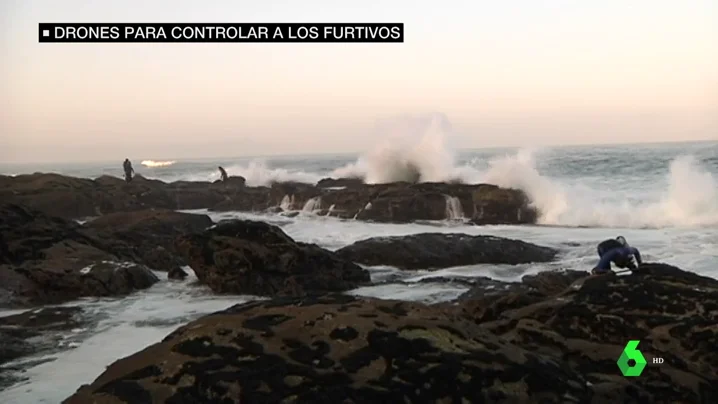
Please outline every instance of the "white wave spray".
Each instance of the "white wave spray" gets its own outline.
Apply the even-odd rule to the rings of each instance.
[[[637,184],[617,184],[612,177],[595,183],[572,184],[542,175],[537,168],[536,158],[539,154],[537,149],[522,149],[513,155],[499,156],[488,161],[488,169],[481,170],[473,164],[458,165],[451,145],[454,135],[446,115],[434,113],[400,118],[386,122],[383,128],[386,139],[354,162],[333,171],[330,176],[363,178],[366,183],[383,183],[397,181],[422,182],[438,182],[489,183],[504,187],[520,189],[527,193],[533,204],[540,212],[539,223],[545,225],[630,228],[680,226],[709,226],[718,224],[718,184],[712,174],[699,164],[693,156],[681,156],[671,162],[666,191],[661,195],[642,195],[655,192],[654,184],[660,186],[660,182],[646,184],[644,179],[636,177]],[[636,187],[644,189],[634,192],[618,187]]]
[[[681,156],[672,161],[670,167],[669,188],[661,201],[652,208],[660,214],[663,220],[669,223],[679,223],[690,226],[699,225],[718,226],[718,182],[708,170],[701,166],[694,156]],[[655,212],[648,212],[652,217]]]
[[[282,168],[270,168],[264,160],[254,160],[245,165],[232,165],[225,168],[230,176],[237,175],[243,176],[246,180],[247,185],[252,186],[267,186],[274,182],[291,182],[316,183],[323,177],[315,173],[309,173],[298,170],[293,170]]]
[[[495,158],[489,161],[489,168],[482,176],[481,182],[493,184],[501,187],[521,189],[527,194],[540,213],[539,221],[543,224],[565,224],[560,221],[569,209],[569,203],[566,192],[560,185],[541,175],[536,168],[534,158],[536,151],[532,149],[523,149],[518,151],[516,155],[511,155]]]
[[[642,228],[710,226],[718,226],[718,181],[692,156],[679,156],[670,163],[668,178],[668,188],[659,197],[652,200],[630,201],[626,192],[610,188],[610,184],[604,187],[586,185],[582,186],[563,184],[559,181],[541,175],[535,167],[534,151],[521,149],[516,155],[499,157],[489,162],[489,168],[482,177],[483,182],[520,189],[527,193],[533,204],[540,212],[539,223],[547,225],[628,228]]]
[[[269,186],[273,183],[278,182],[298,182],[314,184],[324,177],[317,173],[311,173],[299,170],[295,170],[283,168],[272,168],[267,165],[266,161],[260,159],[253,160],[245,164],[235,164],[224,166],[228,176],[240,176],[244,177],[248,186]],[[170,181],[180,179],[190,181],[215,181],[220,179],[220,175],[219,170],[214,169],[190,175],[183,175],[179,178],[164,179]]]
[[[165,167],[170,166],[176,163],[176,161],[159,161],[149,160],[145,160],[141,162],[143,166],[151,168],[161,167]]]
[[[376,147],[360,157],[356,162],[335,170],[330,176],[335,177],[344,177],[361,178],[367,183],[374,184],[400,181],[415,182],[444,182],[462,179],[466,171],[472,171],[471,167],[457,167],[451,143],[454,135],[449,121],[445,115],[437,113],[409,116],[405,116],[381,122],[378,131],[383,139]]]
[[[452,147],[456,137],[448,118],[440,113],[406,116],[382,122],[377,129],[384,140],[354,162],[339,168],[330,173],[308,172],[297,169],[270,167],[262,160],[225,166],[229,176],[243,176],[248,186],[267,186],[274,182],[294,182],[315,183],[326,176],[363,178],[366,183],[383,183],[396,181],[486,183],[524,190],[539,211],[539,224],[576,227],[650,228],[678,226],[707,226],[718,225],[718,183],[712,174],[692,156],[677,157],[670,164],[665,186],[660,179],[642,176],[614,176],[607,172],[605,178],[585,177],[578,184],[571,179],[553,178],[540,173],[537,167],[538,150],[524,149],[512,155],[499,156],[487,161],[458,164]],[[214,170],[195,174],[188,180],[213,181],[219,179],[219,172]],[[147,161],[142,165],[162,166],[172,162]]]
[[[444,195],[446,200],[445,214],[447,220],[460,220],[464,218],[464,214],[462,205],[460,200],[456,197],[448,195]]]
[[[321,209],[321,197],[313,197],[306,201],[305,205],[303,207],[302,211],[305,212],[312,213],[316,211]]]

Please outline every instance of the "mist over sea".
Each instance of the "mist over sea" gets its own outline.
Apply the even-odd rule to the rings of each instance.
[[[107,175],[121,176],[124,157],[131,158],[137,174],[165,181],[213,181],[219,179],[218,165],[222,165],[230,176],[244,176],[249,186],[267,185],[274,181],[316,182],[322,178],[356,176],[373,183],[403,180],[485,182],[525,190],[541,213],[538,226],[472,226],[457,222],[381,224],[331,218],[304,211],[294,217],[233,212],[208,213],[215,221],[235,217],[262,220],[281,226],[290,237],[334,250],[365,238],[383,235],[404,235],[425,232],[459,232],[510,237],[556,248],[561,252],[557,260],[546,264],[515,265],[483,265],[404,273],[386,267],[370,268],[375,281],[393,276],[401,281],[357,289],[354,294],[431,302],[453,299],[468,289],[460,284],[416,282],[425,277],[457,276],[466,277],[485,276],[510,281],[547,269],[589,270],[597,263],[596,244],[606,238],[624,235],[630,244],[640,249],[645,261],[660,261],[718,279],[718,142],[674,143],[668,144],[560,147],[532,149],[453,150],[441,122],[433,122],[416,137],[396,136],[360,155],[288,156],[265,158],[160,159],[155,156],[117,156],[116,161],[88,164],[37,165],[0,165],[2,174],[49,172],[91,178]],[[24,374],[29,380],[0,392],[1,403],[57,403],[100,374],[112,362],[160,340],[177,327],[203,315],[252,298],[248,296],[214,296],[204,287],[188,286],[195,278],[192,272],[188,281],[179,283],[163,280],[149,289],[124,298],[94,298],[66,304],[83,306],[93,319],[88,328],[75,330],[63,338],[64,350],[42,359]]]

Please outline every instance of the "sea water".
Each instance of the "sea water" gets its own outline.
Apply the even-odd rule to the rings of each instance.
[[[453,299],[468,289],[463,283],[427,283],[425,278],[435,276],[466,277],[485,276],[513,282],[525,275],[551,269],[589,270],[597,263],[596,243],[620,235],[640,250],[645,260],[663,262],[718,279],[718,142],[480,150],[451,151],[439,131],[429,129],[412,141],[387,142],[360,156],[289,156],[260,159],[232,158],[194,160],[137,158],[135,171],[143,176],[168,181],[182,180],[211,181],[218,179],[217,165],[223,165],[229,175],[244,175],[249,186],[266,185],[274,181],[314,182],[326,177],[359,176],[373,183],[410,179],[442,181],[458,178],[470,183],[487,182],[525,190],[541,213],[537,226],[469,226],[458,220],[404,224],[378,224],[320,216],[310,208],[292,217],[251,213],[194,211],[219,220],[233,217],[266,221],[282,227],[294,240],[315,243],[332,251],[367,237],[414,234],[424,232],[456,232],[509,237],[557,248],[561,253],[554,263],[511,265],[474,265],[433,271],[399,271],[389,267],[369,268],[378,284],[348,292],[357,295],[435,302]],[[82,384],[91,382],[112,362],[159,341],[177,327],[200,316],[254,298],[250,296],[216,297],[205,287],[189,286],[196,277],[192,274],[185,283],[163,280],[149,289],[121,299],[85,299],[67,304],[85,307],[89,325],[66,333],[60,351],[49,356],[46,361],[30,367],[24,375],[28,380],[0,392],[0,403],[59,403]],[[105,174],[120,176],[122,159],[113,163],[20,167],[0,167],[5,174],[42,171],[92,178]]]

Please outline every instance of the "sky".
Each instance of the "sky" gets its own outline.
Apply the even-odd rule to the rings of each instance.
[[[182,0],[1,0],[0,5],[0,162],[98,161],[130,157],[159,159],[222,156],[360,152],[369,149],[384,136],[376,128],[376,121],[406,114],[441,114],[449,119],[457,145],[465,148],[649,142],[718,139],[718,2],[711,0],[612,0],[592,1],[560,0],[374,1],[347,2],[332,0],[216,0],[209,2]],[[38,22],[404,22],[405,43],[363,44],[118,44],[82,44],[38,43]]]

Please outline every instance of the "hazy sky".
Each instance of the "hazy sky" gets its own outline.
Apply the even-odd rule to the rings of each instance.
[[[439,1],[237,0],[198,1],[194,0],[0,0],[0,160],[5,162],[197,157],[289,153],[353,152],[370,148],[380,135],[371,130],[376,120],[397,114],[435,112],[446,113],[463,147],[718,139],[718,2],[711,0],[500,1],[496,0]],[[405,44],[38,44],[37,22],[405,22]]]

